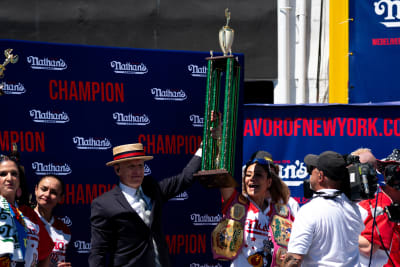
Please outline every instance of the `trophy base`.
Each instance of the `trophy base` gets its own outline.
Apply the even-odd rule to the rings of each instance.
[[[217,170],[202,170],[194,174],[194,176],[198,178],[200,184],[207,188],[219,188],[234,187],[238,187],[238,184],[229,172],[223,169],[219,169]]]

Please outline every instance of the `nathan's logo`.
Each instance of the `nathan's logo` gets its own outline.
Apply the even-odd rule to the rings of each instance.
[[[112,68],[113,68],[115,73],[124,74],[145,74],[149,71],[148,70],[145,64],[141,63],[132,63],[126,62],[128,63],[124,63],[117,61],[111,61],[110,63]]]
[[[68,114],[65,112],[53,112],[49,111],[43,112],[39,110],[33,109],[29,111],[29,113],[32,118],[34,122],[43,123],[65,123],[69,121],[70,120]]]
[[[77,252],[81,254],[82,253],[84,253],[85,254],[90,252],[91,246],[90,242],[88,242],[81,240],[77,240],[74,242],[74,246]]]
[[[59,217],[59,218],[63,223],[69,227],[73,226],[72,225],[72,220],[67,216],[63,216],[65,217]]]
[[[188,64],[188,69],[191,73],[191,76],[196,77],[206,77],[207,75],[207,67],[205,66],[200,67],[196,65],[192,64],[190,64],[189,66]]]
[[[67,69],[67,65],[63,59],[53,59],[43,58],[39,58],[35,56],[28,56],[26,61],[30,64],[32,69],[54,70],[60,71],[63,70]]]
[[[116,124],[119,125],[135,125],[142,126],[150,124],[150,120],[148,116],[146,114],[138,115],[134,115],[130,113],[129,114],[125,114],[117,112],[113,113],[113,120],[114,118]]]
[[[203,127],[204,123],[204,118],[203,118],[198,115],[192,114],[191,116],[190,114],[190,118],[189,116],[191,122],[192,122],[193,127]]]
[[[185,191],[177,195],[173,198],[169,199],[172,201],[183,201],[189,198],[189,196],[187,192]]]
[[[381,23],[387,27],[400,27],[400,1],[396,0],[381,0],[377,2],[374,2],[374,6],[375,8],[374,10],[376,14],[380,16],[385,15],[384,20],[383,22],[379,22]]]
[[[33,162],[32,164],[32,168],[35,172],[35,174],[40,175],[56,174],[59,175],[67,175],[71,173],[72,173],[72,171],[70,167],[67,163],[63,164],[56,164],[50,163],[46,164],[39,162]]]
[[[26,90],[23,84],[19,83],[9,83],[3,82],[3,86],[2,90],[3,90],[5,94],[14,94],[16,95],[23,94],[27,91]]]
[[[304,179],[308,176],[307,169],[305,163],[298,160],[294,160],[294,164],[287,160],[286,160],[281,163],[285,164],[283,165],[279,163],[279,169],[280,167],[279,175],[286,183],[289,186],[298,186],[302,184]]]
[[[222,265],[218,263],[214,264],[202,263],[204,264],[196,263],[192,263],[188,266],[193,267],[222,267]]]
[[[73,136],[73,141],[76,146],[77,149],[94,150],[105,150],[111,148],[111,142],[106,138],[102,139],[100,138],[91,138],[93,137],[87,138],[76,136],[74,138]]]
[[[147,176],[151,174],[151,170],[149,166],[146,164],[144,166],[144,175]]]
[[[151,94],[154,95],[154,99],[157,100],[161,100],[166,101],[164,100],[171,101],[182,101],[186,100],[187,96],[185,92],[182,90],[177,90],[179,89],[174,90],[170,89],[165,89],[165,90],[158,88],[152,88],[151,90]]]
[[[208,214],[204,215],[196,214],[191,214],[190,216],[191,222],[192,220],[193,225],[199,226],[204,225],[217,225],[218,223],[222,218],[222,216],[218,214],[219,215],[213,216],[209,216]]]

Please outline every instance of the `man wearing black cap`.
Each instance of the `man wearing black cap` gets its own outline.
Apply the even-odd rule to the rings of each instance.
[[[360,213],[355,203],[352,203],[344,193],[345,189],[349,187],[349,177],[344,158],[338,153],[331,151],[326,151],[318,155],[308,154],[304,160],[307,166],[315,166],[311,171],[310,183],[311,189],[315,192],[311,201],[300,208],[293,225],[284,266],[300,266],[303,262],[303,266],[359,266],[359,261],[358,238],[364,226],[361,217]]]
[[[361,256],[361,266],[369,266],[371,248],[372,250],[371,266],[400,266],[400,223],[389,219],[389,214],[385,211],[385,207],[391,206],[395,203],[400,205],[400,150],[394,149],[392,153],[383,160],[377,160],[377,169],[384,175],[385,185],[379,188],[374,199],[363,200],[359,204],[361,208],[361,213],[364,220],[365,228],[362,232],[359,241],[359,245]]]

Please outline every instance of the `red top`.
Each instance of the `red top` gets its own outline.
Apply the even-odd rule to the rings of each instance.
[[[400,228],[399,224],[394,222],[390,221],[387,214],[383,211],[386,206],[390,206],[392,202],[391,198],[383,192],[380,192],[378,196],[378,200],[377,204],[378,208],[376,214],[376,223],[373,234],[373,243],[379,245],[383,250],[381,239],[382,237],[383,244],[386,249],[390,252],[390,257],[396,266],[400,266]],[[361,235],[364,236],[370,243],[372,239],[373,213],[370,208],[370,204],[374,210],[375,209],[376,199],[369,199],[361,201],[359,205],[367,211],[368,211],[368,215],[364,221],[365,227]],[[392,266],[389,260],[385,266]],[[379,230],[380,236],[377,231],[377,226]]]
[[[53,241],[49,235],[46,229],[44,224],[38,216],[34,210],[27,206],[22,206],[18,208],[22,213],[25,216],[31,221],[35,224],[39,226],[39,234],[38,239],[39,237],[38,252],[38,260],[41,261],[45,259],[49,256],[53,249],[54,245]]]

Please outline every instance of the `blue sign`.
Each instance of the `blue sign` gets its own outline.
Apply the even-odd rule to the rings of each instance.
[[[243,164],[256,150],[264,150],[271,153],[275,162],[280,165],[280,176],[290,188],[292,196],[302,204],[307,201],[303,197],[303,180],[309,178],[303,158],[308,154],[318,154],[327,150],[332,150],[342,154],[348,154],[359,148],[370,148],[377,159],[381,159],[390,154],[394,148],[399,148],[400,126],[399,103],[386,105],[271,105],[246,105],[244,117],[243,148]]]
[[[349,67],[349,103],[383,102],[400,100],[400,94],[398,94],[398,63],[400,59],[400,10],[399,1],[395,0],[367,0],[363,1],[349,0]]]
[[[0,51],[10,48],[19,56],[19,62],[8,65],[3,82],[5,95],[0,97],[0,105],[3,111],[0,128],[0,152],[6,155],[11,149],[12,143],[17,143],[31,190],[40,177],[47,174],[58,174],[66,183],[65,197],[57,212],[73,232],[67,258],[75,266],[84,266],[90,251],[90,205],[93,199],[111,189],[119,181],[113,169],[104,165],[112,159],[112,148],[119,145],[139,142],[143,143],[146,154],[153,155],[154,159],[145,163],[145,173],[159,179],[172,176],[180,172],[199,147],[202,139],[207,68],[207,52],[194,52],[138,49],[56,44],[7,40],[0,40]],[[196,183],[193,187],[172,199],[164,207],[163,220],[166,237],[173,266],[224,266],[212,259],[210,233],[222,216],[220,206],[220,194],[218,190],[209,190]],[[243,55],[238,55],[239,61],[243,67]],[[238,162],[242,159],[239,153]]]

